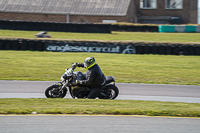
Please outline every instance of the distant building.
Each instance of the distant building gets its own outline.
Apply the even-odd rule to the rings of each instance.
[[[0,0],[0,19],[9,20],[14,20],[37,21],[59,22],[82,23],[91,23],[114,22],[121,22],[144,23],[167,23],[174,22],[188,24],[197,24],[198,8],[197,10],[198,0]]]
[[[197,9],[198,4],[198,0],[136,0],[137,10],[137,15],[139,19],[138,22],[143,23],[147,23],[151,22],[158,23],[166,23],[170,21],[172,17],[172,20],[177,18],[178,16],[181,20],[181,23],[188,24],[197,24],[198,16],[198,7]]]

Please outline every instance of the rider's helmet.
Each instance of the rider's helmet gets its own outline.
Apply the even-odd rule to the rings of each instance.
[[[47,31],[43,31],[43,34],[47,34]]]
[[[88,69],[92,67],[96,64],[95,59],[94,57],[87,57],[84,62],[84,66],[87,70]]]

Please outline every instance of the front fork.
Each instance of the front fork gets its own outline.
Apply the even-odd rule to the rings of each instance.
[[[58,85],[60,86],[59,90],[59,94],[65,87],[67,91],[68,91],[69,88],[69,92],[73,99],[74,98],[76,97],[72,94],[71,85],[72,87],[71,83],[69,83],[66,79],[66,82],[64,81],[59,82]],[[67,85],[68,87],[68,88],[67,90]],[[63,83],[64,83],[64,84],[63,85]]]
[[[64,88],[68,88],[66,86],[68,85],[68,81],[66,79],[66,82],[64,81],[59,82],[58,85],[60,86],[59,89],[59,94]],[[63,83],[64,83],[64,84],[63,85]]]

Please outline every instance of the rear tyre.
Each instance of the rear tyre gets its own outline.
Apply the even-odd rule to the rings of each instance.
[[[118,88],[114,85],[108,85],[104,88],[106,89],[101,90],[101,91],[98,97],[100,99],[114,99],[118,96],[119,92]]]
[[[60,86],[58,85],[51,85],[53,86],[49,86],[45,91],[45,96],[48,98],[64,98],[67,92],[67,91],[68,90],[64,89],[60,91]]]

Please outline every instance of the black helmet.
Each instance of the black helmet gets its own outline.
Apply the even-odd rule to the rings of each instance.
[[[87,70],[88,69],[92,67],[96,64],[94,57],[87,57],[84,62],[84,66]]]

